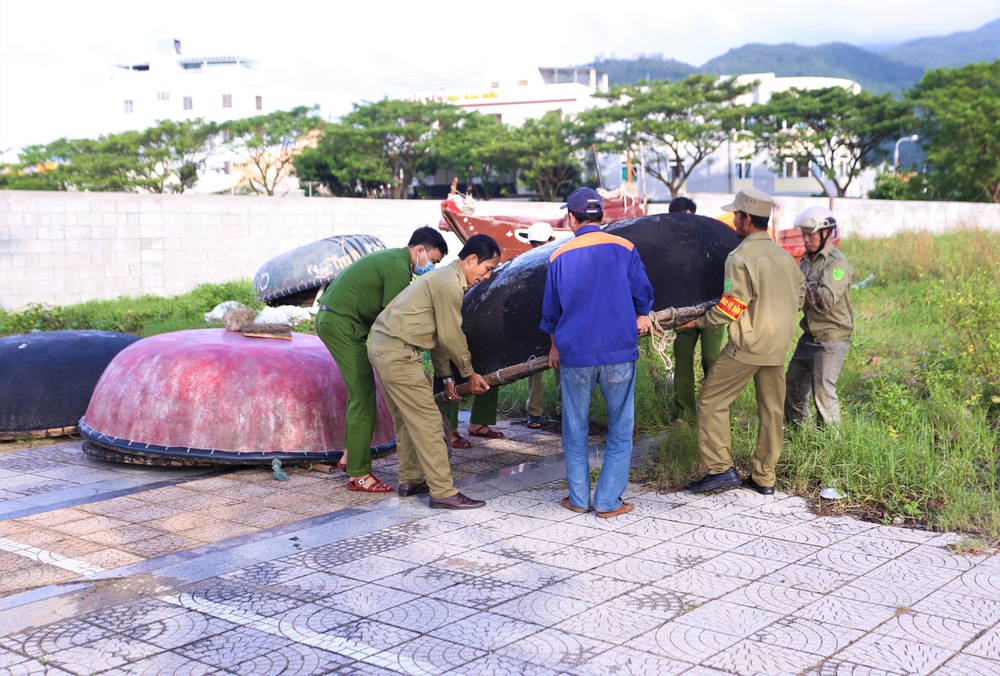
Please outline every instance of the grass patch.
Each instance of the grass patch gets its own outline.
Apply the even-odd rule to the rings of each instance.
[[[992,543],[1000,542],[1000,436],[997,431],[1000,412],[1000,293],[999,235],[980,231],[961,231],[946,235],[907,233],[884,239],[844,239],[842,249],[856,271],[855,281],[868,280],[851,292],[857,326],[839,383],[842,417],[839,432],[804,429],[788,435],[778,470],[778,489],[814,498],[823,487],[836,486],[848,497],[824,507],[874,520],[969,533]],[[682,486],[705,470],[698,463],[696,436],[683,426],[675,426],[637,477],[665,490]],[[751,382],[732,407],[733,455],[737,466],[746,471],[756,442],[756,406]],[[637,398],[637,414],[650,403]]]

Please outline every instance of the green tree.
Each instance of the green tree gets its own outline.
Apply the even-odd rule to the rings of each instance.
[[[170,120],[158,121],[156,125],[141,132],[127,133],[129,147],[134,146],[141,161],[136,169],[136,184],[151,192],[158,193],[176,192],[181,193],[193,187],[198,178],[198,173],[204,166],[207,157],[213,149],[218,132],[217,124],[206,123],[200,118],[195,120],[176,121]]]
[[[0,165],[0,189],[15,190],[47,190],[64,191],[70,189],[65,165],[67,160],[64,152],[60,151],[59,145],[68,142],[64,139],[50,144],[38,144],[25,147],[20,151],[17,163]]]
[[[317,181],[325,185],[335,194],[364,194],[380,186],[390,186],[394,197],[404,199],[411,184],[427,170],[440,129],[449,127],[458,119],[459,111],[449,104],[384,99],[373,103],[355,104],[353,110],[342,118],[340,122],[327,125],[321,131],[315,148],[304,150],[296,161],[296,167],[302,178]]]
[[[453,124],[442,129],[437,139],[436,148],[431,159],[432,168],[444,169],[456,175],[463,181],[466,177],[465,169],[469,167],[480,180],[484,194],[488,199],[505,176],[512,179],[517,169],[516,149],[512,139],[512,129],[492,116],[475,111],[461,116]]]
[[[806,164],[824,194],[829,196],[831,184],[839,197],[843,197],[853,180],[867,167],[875,166],[886,157],[892,141],[912,124],[911,107],[906,103],[894,100],[891,94],[872,94],[864,91],[853,92],[841,87],[828,87],[817,89],[793,89],[775,92],[767,103],[750,106],[748,129],[754,137],[757,150],[769,153],[776,171],[781,171],[785,160],[791,158]]]
[[[624,154],[637,152],[640,142],[644,147],[647,173],[664,184],[674,197],[681,193],[693,170],[728,140],[739,122],[742,109],[734,103],[738,97],[752,91],[753,84],[741,84],[734,78],[720,78],[709,75],[692,75],[674,83],[664,80],[612,87],[610,91],[597,96],[609,100],[609,105],[590,109],[580,114],[580,122],[586,134],[596,143],[599,150]]]
[[[928,72],[908,94],[908,99],[913,103],[918,121],[918,130],[925,148],[928,168],[928,182],[934,195],[947,199],[1000,202],[1000,59],[991,63],[976,63],[952,69],[939,69]]]
[[[278,111],[264,115],[220,123],[219,128],[227,146],[247,159],[247,169],[244,176],[245,183],[254,193],[273,196],[278,185],[295,171],[293,158],[299,149],[301,139],[322,126],[322,121],[313,114],[318,106],[309,107],[301,106],[288,111]]]
[[[524,183],[532,187],[543,201],[554,201],[568,193],[580,180],[582,168],[577,157],[581,141],[577,134],[578,130],[573,121],[563,119],[562,111],[548,111],[541,119],[528,118],[521,127],[512,130],[512,139],[520,172],[519,177]]]

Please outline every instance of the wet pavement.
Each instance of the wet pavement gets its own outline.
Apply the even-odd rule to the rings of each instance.
[[[455,451],[455,474],[463,493],[490,500],[484,509],[461,512],[428,509],[426,495],[402,499],[348,492],[345,476],[286,467],[290,479],[277,482],[269,468],[168,469],[106,463],[86,458],[77,439],[0,448],[0,673],[9,674],[446,674],[1000,674],[1000,557],[959,555],[946,548],[961,537],[813,515],[804,499],[781,494],[765,497],[741,488],[713,495],[661,494],[631,483],[626,496],[636,511],[610,520],[572,513],[558,504],[565,493],[559,436],[510,421],[499,424],[508,439],[473,439],[473,449]],[[396,483],[394,455],[375,461],[378,477]]]

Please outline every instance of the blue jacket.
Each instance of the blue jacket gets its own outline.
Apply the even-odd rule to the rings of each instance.
[[[586,225],[578,229],[574,238],[556,250],[550,257],[543,300],[541,330],[553,336],[563,366],[584,367],[633,361],[638,360],[636,315],[649,315],[653,304],[653,289],[641,260],[631,241],[603,232],[598,225]]]

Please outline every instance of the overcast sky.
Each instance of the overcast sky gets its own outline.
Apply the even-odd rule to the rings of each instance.
[[[586,63],[599,56],[626,58],[642,54],[657,54],[698,66],[732,48],[751,43],[815,45],[833,41],[861,45],[890,43],[975,29],[1000,17],[1000,0],[836,0],[805,2],[790,0],[705,0],[687,3],[659,0],[605,1],[501,0],[494,2],[444,3],[404,1],[287,3],[256,0],[221,2],[217,0],[103,0],[94,3],[77,0],[0,0],[0,150],[64,137],[95,136],[105,131],[98,120],[84,114],[98,74],[109,63],[145,61],[161,39],[181,39],[184,56],[240,55],[259,60],[280,108],[319,103],[323,114],[333,119],[350,110],[351,104],[382,99],[388,80],[428,74],[482,71],[494,65],[568,66]]]

